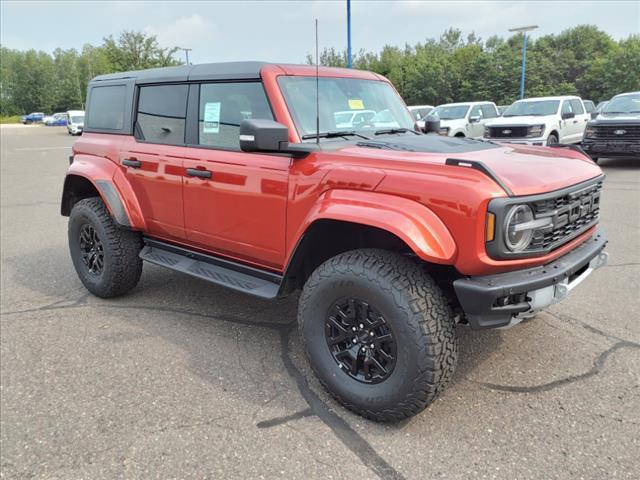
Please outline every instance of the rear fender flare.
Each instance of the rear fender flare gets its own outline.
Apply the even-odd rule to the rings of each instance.
[[[318,220],[337,220],[374,227],[387,231],[404,241],[419,258],[428,262],[440,264],[453,264],[457,251],[455,242],[449,231],[442,221],[432,210],[421,204],[406,198],[371,191],[341,190],[336,189],[324,193],[311,211],[297,234],[296,239],[300,239],[309,226]],[[292,258],[296,246],[292,246],[287,258]]]
[[[139,203],[131,186],[121,168],[110,160],[97,156],[81,155],[77,154],[67,172],[63,194],[64,200],[70,179],[74,176],[82,177],[92,183],[100,195],[112,217],[120,226],[136,230],[146,230],[146,224],[140,208]]]

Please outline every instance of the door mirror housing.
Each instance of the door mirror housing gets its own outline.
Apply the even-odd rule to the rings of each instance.
[[[290,154],[297,157],[308,155],[310,152],[318,149],[317,145],[313,144],[290,144],[288,140],[289,134],[287,127],[275,121],[266,119],[246,119],[241,121],[239,131],[239,141],[241,150],[245,152],[279,153],[286,154]]]
[[[571,112],[564,112],[563,114],[562,112],[561,118],[564,120],[575,118],[575,113]]]
[[[423,129],[424,133],[438,133],[440,129],[440,121],[438,117],[430,115],[428,115],[425,119],[425,124]]]
[[[472,123],[478,123],[480,120],[480,116],[472,116],[470,117],[469,118],[469,122]]]

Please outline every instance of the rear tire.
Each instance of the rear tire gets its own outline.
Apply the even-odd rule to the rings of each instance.
[[[558,144],[558,138],[556,134],[553,133],[549,135],[547,141],[547,146]]]
[[[84,286],[93,294],[102,298],[115,297],[126,293],[135,287],[139,280],[142,270],[142,260],[138,256],[143,244],[139,233],[119,228],[112,219],[99,196],[81,200],[75,204],[70,214],[68,228],[69,247],[72,260],[77,273]]]
[[[329,259],[312,274],[305,285],[300,299],[298,321],[311,366],[324,387],[345,407],[365,417],[379,421],[396,421],[416,415],[430,404],[448,384],[455,369],[458,345],[452,311],[444,294],[420,264],[406,257],[382,250],[365,249],[348,252]]]

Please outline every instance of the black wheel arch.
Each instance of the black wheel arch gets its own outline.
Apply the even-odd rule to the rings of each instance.
[[[61,215],[68,217],[75,204],[84,199],[94,197],[100,197],[106,206],[111,216],[120,227],[130,228],[131,225],[123,203],[113,183],[107,180],[97,180],[94,182],[86,177],[74,174],[68,174],[65,179],[62,196],[61,205]]]

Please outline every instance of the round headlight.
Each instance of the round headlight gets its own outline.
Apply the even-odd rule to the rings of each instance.
[[[532,239],[534,230],[522,224],[525,224],[533,221],[534,217],[533,213],[530,207],[526,205],[516,205],[510,209],[506,217],[505,239],[505,243],[508,249],[513,252],[520,252],[526,249]]]

